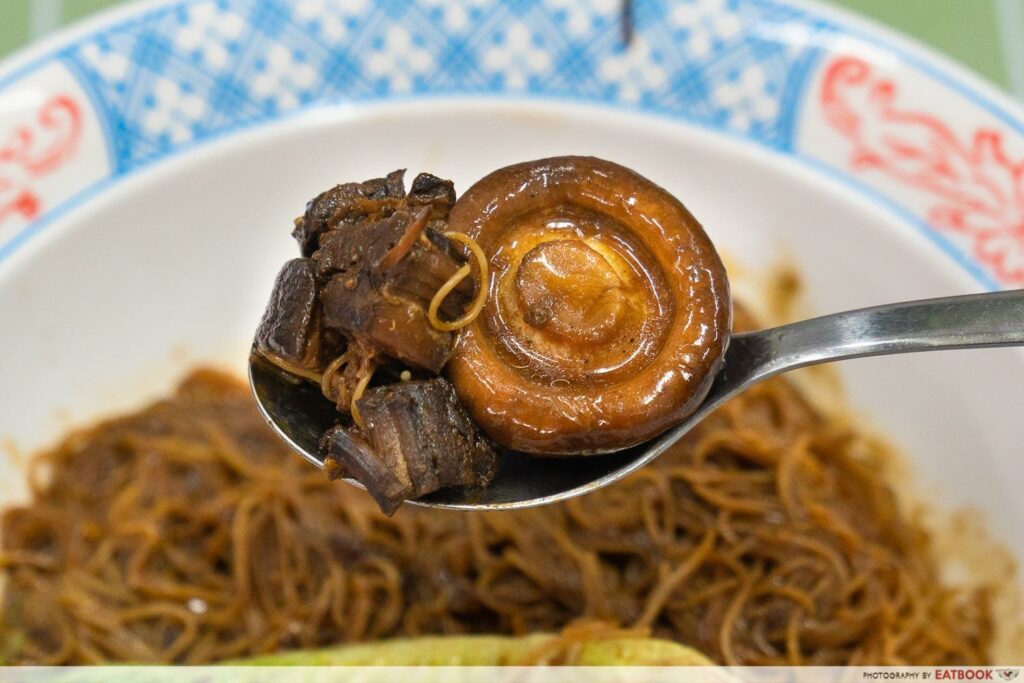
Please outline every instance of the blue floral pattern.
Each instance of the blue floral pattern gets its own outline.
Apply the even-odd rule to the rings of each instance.
[[[980,127],[1016,135],[1024,133],[1024,117],[914,49],[792,0],[633,0],[633,40],[623,43],[622,0],[168,0],[97,28],[1,77],[0,88],[16,88],[56,77],[62,85],[42,108],[11,124],[42,139],[55,133],[53,114],[67,91],[88,102],[64,119],[67,129],[109,149],[102,161],[96,155],[62,180],[50,174],[45,188],[24,162],[0,170],[0,261],[48,222],[133,172],[211,139],[316,106],[473,96],[583,103],[683,121],[767,147],[853,188],[863,196],[906,220],[987,288],[999,287],[999,270],[990,263],[1007,258],[1003,250],[981,265],[957,232],[939,228],[921,198],[861,168],[848,147],[849,122],[823,107],[824,75],[847,56],[870,52],[885,57],[878,63],[917,93],[916,109],[953,113],[950,129],[962,135]]]
[[[791,145],[794,103],[819,52],[812,41],[796,50],[767,27],[798,24],[805,32],[826,29],[826,23],[786,4],[764,0],[637,0],[634,12],[636,33],[629,46],[622,44],[619,0],[383,0],[295,0],[189,0],[173,3],[98,33],[64,51],[61,59],[77,73],[84,75],[113,136],[117,173],[127,172],[181,146],[313,104],[444,95],[517,95],[598,103],[653,112],[725,129],[777,148]]]

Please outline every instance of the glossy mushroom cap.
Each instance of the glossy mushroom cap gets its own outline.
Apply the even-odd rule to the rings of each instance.
[[[491,268],[488,302],[482,314],[460,334],[447,371],[460,400],[491,438],[507,448],[538,454],[591,454],[618,450],[646,441],[686,417],[701,403],[721,365],[730,334],[731,308],[726,272],[705,231],[681,203],[664,190],[625,167],[591,157],[560,157],[513,165],[491,173],[466,191],[451,211],[448,229],[474,237],[488,256]]]

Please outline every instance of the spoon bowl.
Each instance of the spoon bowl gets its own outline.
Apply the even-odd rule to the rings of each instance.
[[[481,489],[447,488],[418,499],[405,501],[410,504],[453,509],[510,509],[536,506],[575,496],[624,476],[623,468],[628,468],[650,449],[647,443],[610,454],[583,457],[537,457],[513,451],[499,450],[497,475],[488,487]],[[281,438],[295,451],[317,467],[323,468],[324,464],[319,445],[321,435],[336,423],[338,415],[335,406],[324,398],[318,387],[308,383],[294,384],[253,354],[249,364],[250,383],[260,412]],[[346,479],[350,483],[363,488],[356,480]]]
[[[610,485],[660,456],[717,407],[746,388],[782,372],[819,363],[861,357],[923,351],[1024,345],[1024,289],[893,304],[839,313],[759,331],[733,335],[725,357],[725,364],[699,408],[681,423],[648,442],[617,452],[596,456],[536,457],[514,451],[499,451],[498,475],[486,489],[447,488],[407,503],[422,506],[462,510],[527,508],[567,499]],[[250,382],[259,410],[267,421],[291,448],[317,467],[324,467],[319,445],[320,436],[337,421],[336,409],[313,384],[290,382],[253,354],[249,363]]]

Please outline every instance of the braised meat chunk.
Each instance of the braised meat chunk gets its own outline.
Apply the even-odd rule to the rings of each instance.
[[[332,230],[321,237],[321,246],[313,255],[319,277],[326,282],[323,295],[324,327],[350,338],[360,338],[380,348],[383,353],[413,366],[439,373],[450,356],[452,334],[434,328],[428,319],[427,310],[434,294],[465,263],[465,259],[442,233],[427,227],[431,209],[423,206],[415,215],[403,209],[379,221]],[[446,300],[444,311],[457,316],[473,295],[472,283],[465,279]]]
[[[453,183],[428,173],[421,173],[415,177],[407,197],[407,203],[411,206],[430,206],[432,220],[446,222],[449,214],[456,201],[456,195]],[[436,224],[430,227],[439,228]]]
[[[401,478],[408,477],[416,497],[445,486],[485,486],[493,477],[497,457],[488,442],[482,438],[465,410],[458,401],[450,383],[442,377],[428,380],[404,382],[383,386],[369,392],[357,402],[364,421],[363,430],[376,451],[393,456]],[[405,477],[402,472],[402,461],[405,465]]]
[[[320,194],[308,203],[304,215],[296,220],[292,234],[298,242],[303,256],[310,257],[319,246],[321,236],[328,230],[343,224],[353,225],[389,215],[395,208],[401,205],[405,196],[404,183],[404,170],[397,170],[382,178],[372,179],[364,182],[340,184]]]
[[[321,442],[321,449],[325,454],[325,465],[329,478],[334,479],[350,476],[363,485],[385,514],[390,515],[409,497],[412,489],[408,481],[403,482],[381,457],[372,449],[354,429],[337,426],[326,432]]]
[[[365,448],[363,441],[350,430],[335,429],[325,440],[326,457],[336,460],[344,471],[365,486],[385,512],[392,512],[404,499],[417,498],[448,486],[483,487],[490,483],[496,473],[497,457],[489,442],[481,436],[466,411],[459,403],[451,386],[445,379],[439,377],[428,380],[401,382],[371,389],[356,402],[363,421],[362,433],[372,450]]]

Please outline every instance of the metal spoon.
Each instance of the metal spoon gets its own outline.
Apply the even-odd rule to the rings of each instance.
[[[613,483],[657,458],[718,406],[750,386],[779,373],[814,364],[859,357],[938,350],[1024,345],[1024,289],[893,304],[829,315],[774,328],[734,335],[727,350],[725,364],[700,407],[686,420],[655,439],[635,447],[607,455],[583,457],[541,458],[510,452],[501,454],[498,475],[490,486],[481,490],[446,489],[408,503],[433,507],[465,510],[526,508],[571,498]],[[317,445],[321,434],[335,422],[338,413],[315,386],[291,384],[261,363],[250,360],[250,381],[260,411],[275,430],[296,451],[316,466],[324,467]]]

